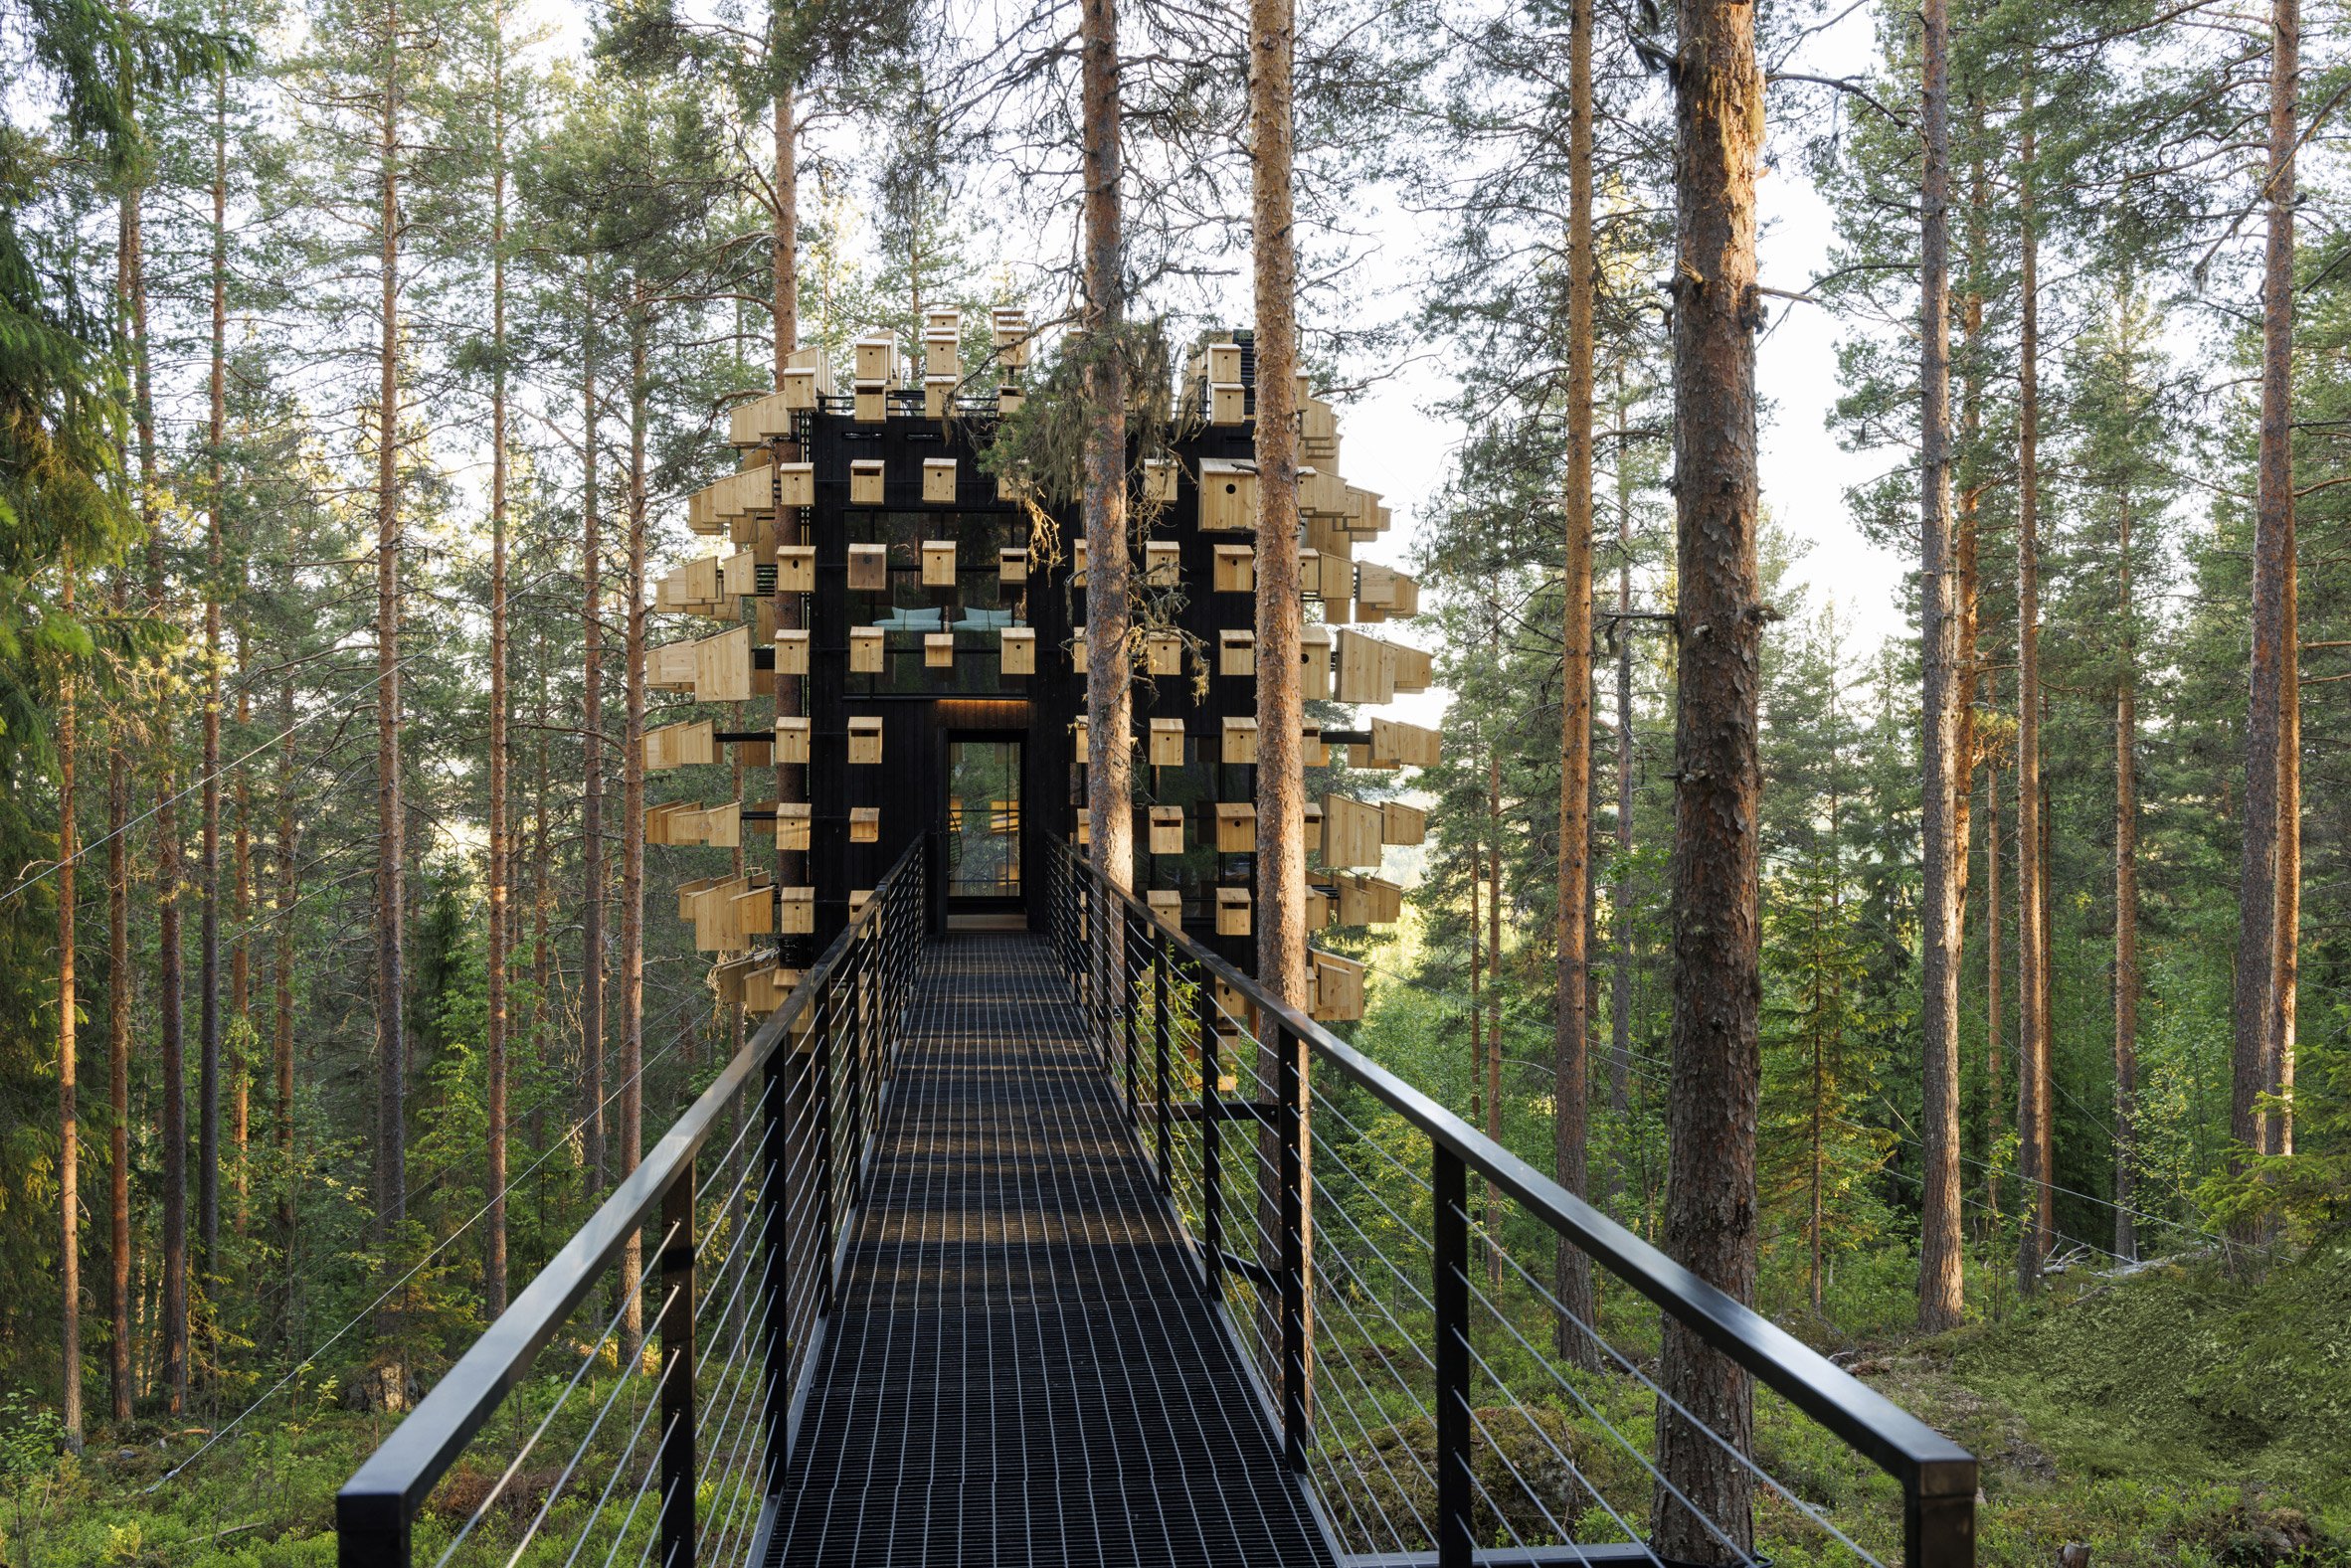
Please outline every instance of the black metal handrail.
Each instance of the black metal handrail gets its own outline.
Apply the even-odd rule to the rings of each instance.
[[[1198,1121],[1202,1139],[1200,1263],[1212,1295],[1222,1274],[1238,1272],[1272,1296],[1275,1412],[1292,1466],[1303,1471],[1309,1442],[1304,1238],[1312,1232],[1300,1164],[1305,1104],[1296,1045],[1374,1098],[1430,1141],[1435,1236],[1429,1298],[1435,1319],[1438,1563],[1483,1561],[1472,1537],[1467,1182],[1473,1172],[1897,1481],[1902,1489],[1905,1568],[1968,1568],[1973,1562],[1977,1462],[1967,1452],[1761,1315],[1688,1270],[1172,926],[1057,837],[1049,840],[1064,908],[1057,924],[1065,962],[1089,994],[1107,1067],[1117,1068],[1108,1035],[1122,1032],[1128,1103],[1140,1130],[1145,1099],[1156,1126],[1163,1189],[1168,1187],[1171,1121]],[[1279,1215],[1278,1260],[1260,1263],[1230,1253],[1220,1232],[1217,1127],[1227,1119],[1261,1124],[1281,1141],[1276,1163],[1260,1173]],[[1220,1097],[1207,980],[1221,982],[1253,1008],[1277,1076],[1265,1105]],[[1167,1001],[1176,958],[1199,976],[1200,1106],[1172,1105]],[[1139,1095],[1138,1024],[1156,1040],[1155,1093]],[[1556,1560],[1597,1562],[1618,1555],[1605,1547],[1574,1547]],[[1115,933],[1085,919],[1098,901],[1120,917]],[[1156,1017],[1139,1020],[1134,997],[1154,996]],[[1139,964],[1127,939],[1130,924],[1148,951]],[[1116,975],[1089,976],[1107,958]]]
[[[680,1568],[695,1562],[695,1179],[697,1155],[724,1116],[763,1071],[764,1125],[756,1155],[762,1180],[745,1186],[768,1254],[759,1285],[765,1378],[759,1413],[770,1482],[787,1458],[813,1356],[811,1329],[826,1315],[864,1158],[878,1124],[892,1022],[904,1006],[907,979],[927,924],[927,842],[917,838],[880,882],[863,910],[701,1095],[336,1493],[336,1528],[341,1568],[410,1568],[413,1525],[428,1497],[550,1341],[657,1212],[666,1229],[645,1273],[665,1291],[656,1330],[660,1342],[661,1497],[655,1517],[662,1564]],[[814,1245],[799,1245],[782,1211],[788,1172],[815,1171],[817,1232]],[[813,1086],[795,1093],[774,1075],[803,1060]],[[797,1151],[786,1144],[813,1129],[816,1145]],[[843,986],[852,993],[844,1026],[836,1002]],[[833,1148],[846,1132],[847,1170],[841,1169]]]

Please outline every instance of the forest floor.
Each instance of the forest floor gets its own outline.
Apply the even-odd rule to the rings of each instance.
[[[2208,1258],[2149,1268],[2124,1279],[2080,1272],[2059,1279],[2044,1304],[2002,1321],[1927,1339],[1886,1339],[1846,1359],[1879,1388],[1969,1447],[1984,1462],[1979,1560],[2005,1568],[2054,1568],[2065,1545],[2087,1545],[2090,1568],[2328,1568],[2351,1564],[2351,1242],[2337,1242],[2253,1283],[2234,1279]],[[332,1564],[331,1494],[385,1424],[331,1408],[256,1424],[178,1479],[149,1490],[198,1441],[145,1428],[124,1441],[94,1441],[81,1460],[50,1458],[18,1406],[0,1415],[0,1563],[16,1568],[276,1568]],[[1799,1466],[1791,1481],[1839,1516],[1863,1494],[1854,1481]],[[1881,1541],[1887,1520],[1840,1519]]]

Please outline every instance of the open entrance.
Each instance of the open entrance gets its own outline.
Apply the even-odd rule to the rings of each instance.
[[[945,828],[948,916],[950,930],[1022,929],[1026,924],[1022,898],[1021,817],[1022,739],[1014,735],[958,733],[949,735]]]

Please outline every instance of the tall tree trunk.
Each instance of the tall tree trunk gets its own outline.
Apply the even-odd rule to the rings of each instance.
[[[2282,1153],[2291,1141],[2281,1118],[2266,1114],[2261,1099],[2281,1092],[2289,1081],[2290,1033],[2294,1016],[2299,903],[2299,801],[2295,506],[2291,452],[2295,169],[2300,21],[2298,0],[2272,0],[2267,168],[2264,182],[2267,228],[2263,288],[2261,388],[2252,591],[2252,638],[2239,943],[2235,980],[2232,1137],[2246,1149]],[[2237,1240],[2255,1240],[2254,1228],[2240,1226]]]
[[[1250,0],[1248,104],[1255,368],[1253,434],[1258,475],[1258,512],[1255,520],[1258,758],[1254,784],[1257,830],[1256,978],[1274,998],[1304,1012],[1308,1008],[1301,673],[1302,610],[1298,532],[1297,261],[1294,221],[1294,0]],[[1312,1215],[1312,1169],[1309,1079],[1304,1041],[1279,1046],[1279,1031],[1267,1030],[1257,1069],[1268,1087],[1286,1065],[1299,1088],[1293,1108],[1299,1124],[1301,1214]],[[1310,1220],[1302,1220],[1298,1241],[1304,1299],[1313,1302],[1314,1237]],[[1304,1328],[1305,1355],[1300,1401],[1312,1410],[1314,1323],[1310,1305]]]
[[[222,708],[222,624],[220,585],[223,562],[223,444],[225,439],[226,191],[226,67],[216,73],[212,125],[212,215],[209,286],[211,321],[206,456],[206,557],[203,599],[204,682],[201,752],[202,777],[199,886],[200,954],[199,1151],[199,1237],[197,1267],[210,1297],[219,1271],[222,1017],[220,987],[220,751]]]
[[[134,983],[129,950],[128,835],[130,812],[130,749],[119,729],[109,731],[107,811],[109,1202],[109,1386],[111,1419],[118,1428],[131,1420],[134,1380],[131,1358],[132,1253],[129,1158],[131,1016]],[[126,572],[114,572],[109,606],[118,622],[128,623],[129,602]]]
[[[250,1050],[248,1032],[251,979],[251,947],[247,936],[252,919],[252,835],[250,825],[251,793],[246,771],[240,766],[234,787],[234,832],[232,842],[232,876],[229,1007],[229,1036],[239,1054],[229,1063],[232,1079],[231,1141],[235,1162],[235,1228],[241,1238],[246,1232],[251,1183],[250,1158],[252,1063],[244,1058]],[[235,717],[240,743],[252,718],[250,695],[246,689],[247,667],[246,639],[241,631],[237,638],[237,705]]]
[[[1991,1157],[2000,1142],[2002,1118],[2003,999],[2002,994],[2003,935],[2002,850],[1998,788],[1999,768],[1986,768],[1986,877],[1984,902],[1986,942],[1986,1089],[1985,1143],[1987,1153],[1986,1200],[1990,1218],[1997,1222],[2001,1200],[1998,1163]]]
[[[1620,365],[1614,415],[1616,458],[1615,490],[1618,558],[1615,642],[1616,778],[1616,847],[1611,896],[1615,958],[1611,980],[1610,1102],[1614,1131],[1609,1197],[1621,1198],[1629,1152],[1632,985],[1634,958],[1632,902],[1633,804],[1633,721],[1631,615],[1632,598],[1632,520],[1627,412]]]
[[[295,804],[294,680],[290,664],[281,678],[276,700],[280,735],[276,786],[274,927],[272,1046],[278,1188],[276,1226],[284,1274],[282,1334],[287,1345],[298,1342],[294,1321],[296,1263],[296,1206],[293,1002],[294,945],[293,912],[299,890],[299,844]]]
[[[490,664],[488,742],[488,854],[485,1063],[486,1188],[489,1202],[483,1311],[492,1320],[503,1311],[507,1297],[507,1213],[506,1208],[508,1062],[508,885],[510,878],[508,834],[507,680],[508,655],[506,275],[506,124],[503,86],[505,6],[493,8],[499,36],[493,47],[492,108],[493,126],[491,487]]]
[[[1596,259],[1593,233],[1591,65],[1594,0],[1570,0],[1569,246],[1567,379],[1567,469],[1564,500],[1561,737],[1555,939],[1554,1177],[1579,1198],[1587,1192],[1589,1034],[1588,911],[1591,900],[1591,844],[1593,477]],[[1598,1348],[1573,1319],[1593,1323],[1590,1260],[1562,1237],[1554,1259],[1554,1291],[1565,1314],[1553,1324],[1556,1349],[1580,1367],[1598,1368]]]
[[[1277,998],[1304,1010],[1307,991],[1300,662],[1301,614],[1298,542],[1296,380],[1298,365],[1293,174],[1294,169],[1294,0],[1251,0],[1249,103],[1255,349],[1254,442],[1258,471],[1256,641],[1259,747],[1256,773],[1258,980]]]
[[[2132,520],[2127,490],[2120,513],[2117,542],[2121,651],[2115,698],[2115,773],[2114,1042],[2116,1140],[2114,1156],[2114,1253],[2125,1261],[2136,1257],[2133,1203],[2137,1016],[2140,982],[2137,949],[2137,806],[2135,773],[2136,713],[2136,628],[2131,566]]]
[[[57,740],[60,776],[57,900],[58,906],[59,1181],[61,1327],[61,1422],[68,1447],[79,1453],[84,1437],[79,1209],[79,1108],[78,1104],[77,880],[77,674],[70,666],[61,682]],[[66,546],[61,561],[63,613],[70,621],[75,611],[75,568],[71,545]]]
[[[1091,845],[1095,867],[1116,888],[1133,884],[1132,591],[1126,491],[1127,445],[1122,198],[1123,148],[1120,61],[1115,0],[1085,0],[1080,9],[1083,130],[1085,329],[1087,361],[1083,509],[1089,563],[1086,590],[1088,764],[1086,772]],[[1107,942],[1117,923],[1105,922],[1101,936]]]
[[[406,850],[402,800],[399,646],[401,518],[398,468],[399,401],[398,283],[400,250],[398,92],[400,14],[398,0],[386,0],[381,115],[379,131],[380,324],[377,452],[377,770],[376,948],[377,1084],[375,1189],[377,1240],[389,1244],[405,1216],[405,1088],[406,1066],[404,946]]]
[[[1756,554],[1758,525],[1753,339],[1763,317],[1756,279],[1756,184],[1765,92],[1753,46],[1754,7],[1729,0],[1694,0],[1683,9],[1676,87],[1678,208],[1674,326],[1678,611],[1672,1084],[1664,1250],[1742,1303],[1753,1294],[1757,1259],[1755,1133],[1759,1085],[1758,698],[1761,605]],[[1661,1555],[1699,1564],[1722,1561],[1718,1527],[1740,1557],[1753,1549],[1750,1478],[1702,1430],[1660,1403],[1656,1449],[1661,1484],[1653,1504],[1653,1544]],[[1743,1452],[1752,1444],[1751,1380],[1688,1329],[1669,1322],[1661,1344],[1659,1386],[1702,1425]]]
[[[583,508],[583,642],[582,683],[583,787],[581,1040],[587,1193],[591,1203],[603,1192],[607,1176],[607,1126],[605,1112],[605,967],[604,753],[602,679],[603,604],[599,470],[599,419],[596,374],[597,331],[595,281],[592,266],[587,269],[582,331]]]
[[[1950,482],[1948,229],[1949,189],[1948,70],[1949,24],[1946,0],[1926,0],[1922,12],[1922,118],[1920,362],[1921,396],[1920,495],[1922,560],[1922,909],[1921,913],[1922,1197],[1918,1313],[1921,1328],[1934,1332],[1957,1325],[1963,1310],[1958,1096],[1959,972],[1962,940],[1964,843],[1955,818],[1965,787],[1959,710],[1964,695]]]
[[[179,900],[182,878],[176,776],[168,707],[157,694],[159,717],[151,742],[158,757],[156,824],[159,974],[158,1037],[162,1081],[159,1137],[162,1166],[160,1314],[161,1367],[169,1415],[183,1414],[188,1398],[188,1290],[185,1068],[182,1008],[183,985]],[[159,500],[141,220],[141,192],[134,186],[122,196],[119,257],[132,353],[141,523],[146,539],[145,566],[149,615],[162,622],[170,617],[157,509]]]
[[[645,785],[642,740],[645,708],[645,578],[647,554],[646,405],[650,390],[647,360],[647,304],[641,281],[633,278],[631,315],[629,511],[624,590],[627,596],[624,734],[622,739],[623,824],[621,994],[621,1112],[619,1175],[625,1181],[640,1161],[642,1132],[644,837],[642,821]],[[621,1281],[628,1296],[627,1321],[632,1334],[640,1326],[641,1233],[633,1230],[624,1252]]]
[[[2018,636],[2018,733],[2019,1059],[2018,1110],[2020,1201],[2026,1206],[2017,1264],[2020,1295],[2035,1293],[2055,1229],[2051,1190],[2049,990],[2040,740],[2042,709],[2039,652],[2038,434],[2038,223],[2033,192],[2037,154],[2032,86],[2029,65],[2024,96],[2019,178],[2021,289],[2017,555]]]
[[[1489,748],[1487,806],[1487,950],[1489,973],[1485,1063],[1487,1135],[1499,1144],[1503,1133],[1501,1099],[1502,1039],[1502,947],[1501,914],[1503,887],[1501,872],[1501,754],[1499,748]],[[1490,1286],[1499,1292],[1503,1279],[1501,1195],[1490,1179],[1485,1184],[1488,1277]]]

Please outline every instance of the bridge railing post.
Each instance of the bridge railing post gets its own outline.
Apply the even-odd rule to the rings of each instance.
[[[1155,1116],[1158,1178],[1163,1195],[1173,1190],[1171,1146],[1172,1122],[1171,1107],[1172,1098],[1169,1003],[1172,975],[1165,933],[1153,932],[1152,969],[1154,998]]]
[[[1205,1289],[1211,1301],[1220,1299],[1223,1264],[1220,1075],[1220,1037],[1216,1025],[1213,989],[1204,979],[1195,992],[1194,1007],[1200,1062],[1200,1101],[1201,1178],[1200,1218]]]
[[[1304,1471],[1311,1439],[1308,1364],[1304,1089],[1300,1058],[1301,1044],[1279,1020],[1267,1018],[1275,1051],[1275,1084],[1280,1144],[1279,1167],[1280,1344],[1285,1448],[1292,1468]]]
[[[1468,1334],[1469,1289],[1468,1183],[1466,1165],[1459,1155],[1438,1143],[1432,1154],[1434,1378],[1438,1556],[1440,1568],[1469,1568],[1473,1554],[1470,1354]]]
[[[763,1412],[767,1439],[768,1490],[779,1487],[789,1455],[789,1421],[794,1377],[791,1336],[791,1229],[786,1194],[790,1190],[788,1129],[793,1098],[790,1088],[793,1056],[787,1050],[772,1054],[764,1068],[760,1174],[754,1209],[764,1255],[759,1304],[764,1333],[765,1398]]]
[[[696,1509],[695,1309],[694,1296],[696,1161],[689,1159],[662,1199],[664,1242],[659,1259],[663,1305],[661,1319],[661,1504],[658,1523],[664,1568],[693,1568],[697,1551]]]
[[[1138,1014],[1133,993],[1137,975],[1131,957],[1130,944],[1135,933],[1133,916],[1122,909],[1116,958],[1117,992],[1119,998],[1124,1052],[1126,1107],[1130,1127],[1139,1125]]]

